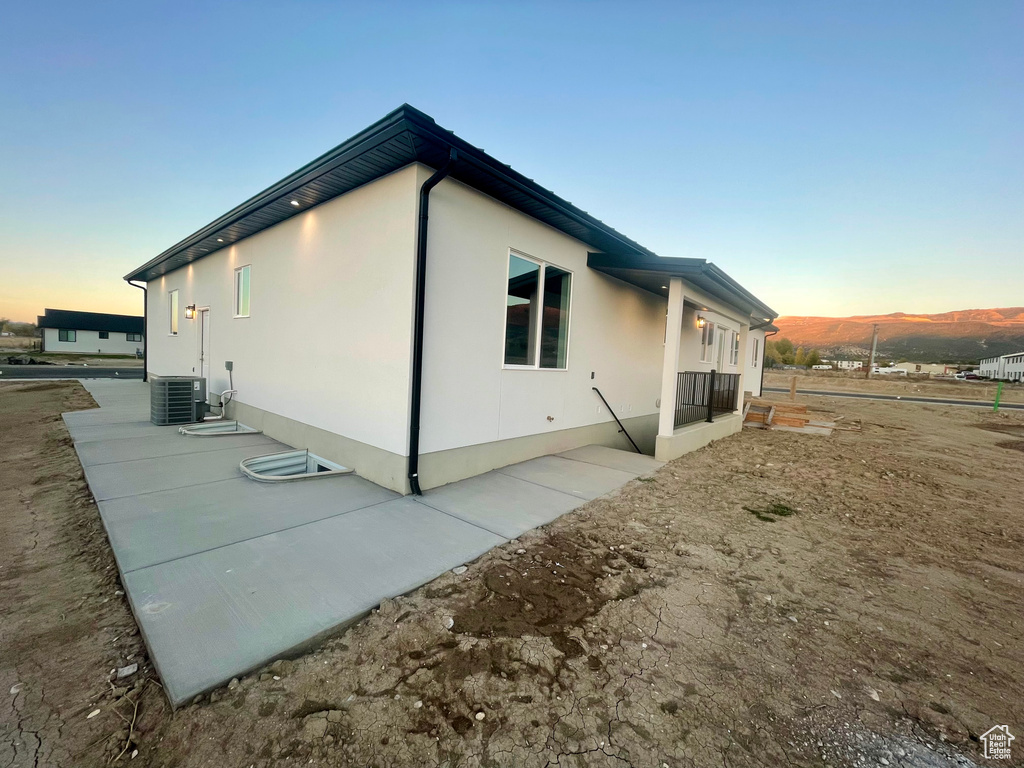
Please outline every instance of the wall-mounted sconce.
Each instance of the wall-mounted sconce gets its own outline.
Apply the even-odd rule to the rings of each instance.
[[[193,305],[187,305],[185,308],[185,319],[194,319],[196,311],[196,307],[193,303]]]
[[[698,316],[697,319],[697,327],[702,329],[706,326],[706,321],[704,317],[702,316]]]

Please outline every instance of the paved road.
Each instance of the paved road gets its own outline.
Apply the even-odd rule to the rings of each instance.
[[[0,369],[0,381],[11,379],[76,379],[91,378],[138,380],[142,379],[143,371],[142,367],[113,367],[46,365],[2,365]]]
[[[798,389],[798,394],[877,400],[896,401],[906,401],[920,403],[992,408],[993,402],[987,401],[921,397],[917,396],[901,396],[873,393],[861,393],[830,391]],[[1000,409],[1024,410],[1024,404],[1010,403],[1000,403]],[[772,392],[789,393],[789,388],[764,387],[764,391]]]

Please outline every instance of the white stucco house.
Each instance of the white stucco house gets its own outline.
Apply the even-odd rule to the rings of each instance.
[[[740,429],[744,391],[759,394],[765,332],[777,314],[720,269],[702,259],[658,256],[405,105],[125,276],[146,291],[148,374],[202,375],[213,392],[228,388],[228,361],[236,394],[228,414],[269,435],[348,466],[372,481],[408,494],[530,458],[591,443],[633,450],[629,437],[645,452],[666,460]]]
[[[43,351],[47,353],[61,353],[87,355],[136,355],[145,352],[144,318],[137,316],[61,310],[47,308],[37,319],[37,327],[40,331]]]

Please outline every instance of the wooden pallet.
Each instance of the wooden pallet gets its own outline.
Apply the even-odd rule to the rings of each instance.
[[[797,432],[807,434],[829,435],[836,426],[835,422],[824,421],[812,418],[808,413],[807,406],[803,404],[774,402],[758,398],[748,402],[744,409],[743,425],[747,427]]]

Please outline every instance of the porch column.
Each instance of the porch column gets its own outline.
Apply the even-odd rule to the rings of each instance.
[[[659,418],[659,436],[670,437],[674,434],[674,425],[677,371],[680,345],[684,298],[682,278],[671,278],[669,282],[669,291],[663,364]]]
[[[751,357],[751,350],[748,348],[750,324],[740,324],[739,337],[739,342],[740,358],[738,361],[737,369],[739,374],[737,399],[737,409],[741,414],[744,406],[744,395],[746,380],[746,373],[747,365]]]

